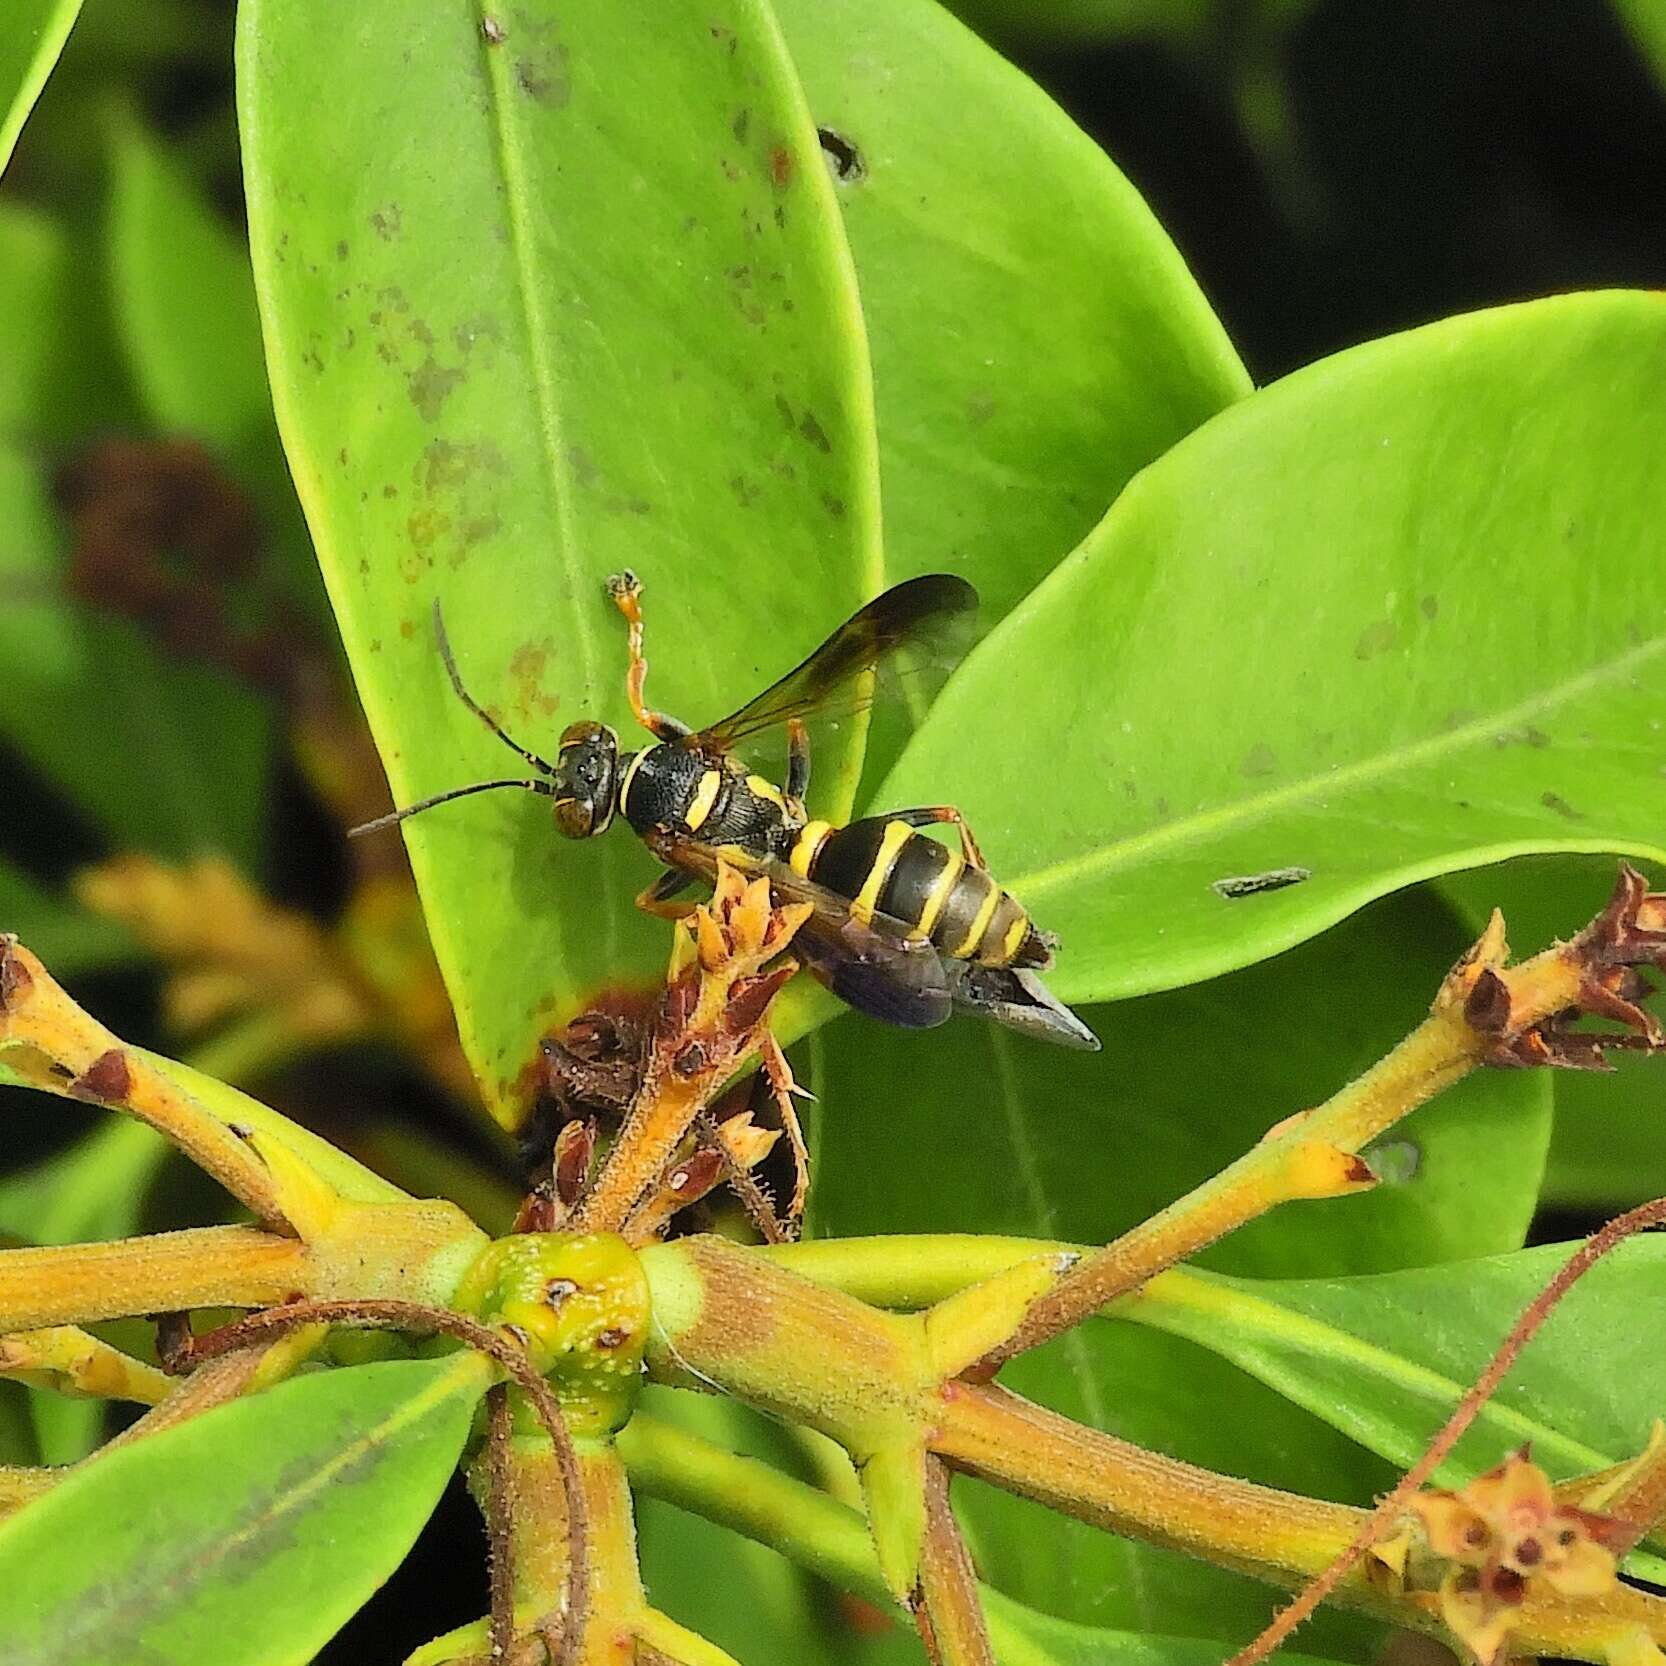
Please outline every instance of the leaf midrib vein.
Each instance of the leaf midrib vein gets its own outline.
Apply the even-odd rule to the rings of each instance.
[[[1285,805],[1322,792],[1345,790],[1397,768],[1433,759],[1539,715],[1594,687],[1619,677],[1666,649],[1666,637],[1656,637],[1562,682],[1555,689],[1534,695],[1512,707],[1475,718],[1468,723],[1322,773],[1309,774],[1266,791],[1217,806],[1026,873],[1012,875],[1009,885],[1029,899],[1054,887],[1099,871],[1113,870],[1157,851],[1239,822],[1247,823]]]
[[[509,242],[518,280],[517,296],[528,346],[542,454],[550,488],[558,554],[572,606],[569,621],[582,687],[593,692],[597,684],[598,658],[592,623],[582,601],[582,575],[576,557],[577,544],[571,513],[567,475],[562,465],[561,425],[553,367],[546,354],[554,333],[541,303],[529,221],[529,192],[518,145],[512,136],[506,82],[508,71],[505,55],[486,43],[479,46],[485,62],[496,157],[503,184]],[[559,909],[549,916],[555,939],[553,958],[558,965],[565,962],[565,922]],[[609,963],[619,960],[618,924],[613,908],[602,909],[610,942]],[[482,0],[476,0],[477,43],[484,43],[485,8]]]

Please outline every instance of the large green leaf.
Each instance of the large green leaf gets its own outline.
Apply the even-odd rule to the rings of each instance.
[[[0,1179],[0,1235],[41,1246],[119,1239],[136,1231],[146,1192],[170,1149],[166,1141],[147,1126],[125,1118],[113,1118],[75,1146],[43,1164]],[[105,1420],[102,1403],[41,1390],[30,1393],[30,1405],[41,1462],[60,1464],[80,1460],[96,1445]]]
[[[94,815],[114,840],[161,855],[184,856],[215,847],[252,869],[259,849],[271,725],[261,700],[220,673],[167,654],[133,624],[94,613],[67,595],[65,531],[52,503],[43,463],[0,444],[0,579],[14,599],[0,611],[0,660],[8,669],[0,684],[0,732],[41,773]]]
[[[987,1589],[983,1599],[1001,1666],[1218,1666],[1228,1652],[1219,1642],[1140,1631],[1118,1631],[1080,1625],[1037,1612]],[[1289,1666],[1309,1666],[1318,1656],[1281,1652],[1279,1657]]]
[[[885,568],[892,579],[948,567],[979,585],[986,626],[1000,617],[1084,537],[1130,477],[1208,417],[1249,391],[1248,376],[1173,244],[1115,164],[1037,87],[931,0],[859,0],[833,8],[816,0],[777,0],[776,9],[815,120],[832,142],[851,147],[837,191],[855,262],[873,355],[885,516]]]
[[[1576,1246],[1550,1245],[1506,1255],[1352,1279],[1260,1282],[1197,1274],[1153,1286],[1129,1315],[1215,1351],[1403,1469],[1418,1457],[1520,1314]],[[1528,1440],[1536,1458],[1557,1478],[1601,1468],[1641,1452],[1666,1401],[1666,1366],[1651,1326],[1616,1322],[1616,1315],[1657,1311],[1666,1267],[1666,1245],[1651,1237],[1624,1246],[1576,1283],[1437,1476],[1450,1484],[1473,1476]],[[1655,1562],[1648,1577],[1666,1575],[1666,1563]]]
[[[887,803],[959,800],[1008,883],[1067,939],[1055,986],[1067,999],[1107,999],[1185,983],[1263,957],[1317,931],[1372,897],[1422,877],[1538,849],[1660,853],[1666,789],[1650,722],[1662,703],[1666,565],[1654,558],[1666,490],[1657,450],[1666,388],[1652,370],[1666,346],[1666,301],[1646,294],[1604,292],[1475,314],[1367,345],[1292,375],[1216,417],[1136,479],[1081,550],[987,639],[941,698],[883,790]],[[1306,870],[1306,881],[1233,898],[1213,888],[1224,879]]]
[[[0,172],[4,171],[29,113],[45,85],[81,9],[81,0],[12,0],[4,29],[0,31]]]
[[[649,1496],[636,1501],[641,1566],[650,1602],[745,1663],[790,1659],[798,1666],[875,1666],[865,1641],[839,1624],[840,1615],[824,1587],[773,1549]],[[770,1424],[739,1402],[667,1390],[650,1390],[646,1409],[676,1427],[791,1471],[803,1467],[789,1432]]]
[[[1614,0],[1615,8],[1622,22],[1629,30],[1639,52],[1648,63],[1658,82],[1666,86],[1666,13],[1656,0]]]
[[[309,1658],[401,1562],[440,1494],[465,1442],[474,1405],[490,1381],[490,1368],[476,1355],[453,1355],[443,1359],[376,1364],[306,1376],[102,1456],[0,1527],[0,1666],[129,1666],[137,1658],[243,1666],[286,1666]]]
[[[191,434],[235,456],[263,433],[275,440],[265,384],[260,328],[246,246],[214,214],[187,172],[130,117],[111,121],[111,198],[108,242],[113,296],[133,374],[150,420],[164,433]]]
[[[248,248],[213,208],[183,165],[131,119],[111,122],[112,160],[108,247],[113,301],[122,342],[149,419],[162,433],[195,436],[230,468],[259,509],[265,546],[275,556],[258,576],[285,584],[322,620],[328,614],[273,417]]]
[[[241,15],[239,83],[255,266],[279,423],[367,713],[400,801],[519,767],[453,697],[431,640],[430,609],[440,600],[465,679],[524,742],[549,754],[557,726],[587,715],[629,726],[623,699],[623,627],[602,594],[603,577],[629,564],[646,582],[654,702],[693,721],[711,722],[812,646],[879,581],[876,465],[866,350],[831,184],[771,15],[761,0],[632,8],[528,0],[485,36],[474,4],[403,1],[372,16],[253,0]],[[646,981],[664,954],[664,934],[634,918],[628,900],[653,871],[625,834],[559,849],[543,802],[507,793],[448,808],[410,824],[413,860],[468,1054],[501,1116],[516,1117],[516,1083],[544,1029],[618,982]],[[822,791],[838,776],[847,802],[860,744],[854,728],[821,762]]]
[[[1466,939],[1463,929],[1438,899],[1419,892],[1385,901],[1298,951],[1200,987],[1088,1011],[1106,1051],[1088,1056],[1028,1043],[967,1020],[926,1037],[892,1033],[853,1016],[819,1035],[812,1222],[819,1236],[902,1231],[981,1231],[1103,1243],[1222,1168],[1289,1112],[1317,1103],[1388,1049],[1422,1015],[1431,991]],[[1542,1075],[1503,1072],[1476,1077],[1391,1132],[1377,1158],[1387,1178],[1370,1196],[1288,1206],[1228,1238],[1205,1258],[1210,1264],[1263,1275],[1363,1272],[1517,1247],[1531,1217],[1549,1126],[1549,1095]],[[1131,1335],[1121,1326],[1081,1329],[1007,1372],[1014,1387],[1075,1417],[1194,1461],[1302,1491],[1367,1500],[1387,1472],[1300,1412],[1192,1349]],[[987,1490],[974,1490],[967,1511],[986,1577],[1013,1597],[1080,1622],[1243,1638],[1265,1617],[1267,1597],[1259,1588],[1174,1556],[1108,1538]]]
[[[62,223],[19,201],[0,201],[0,338],[7,346],[0,360],[0,439],[12,442],[66,442],[98,429],[119,427],[129,420],[130,404],[111,345],[101,286],[89,280],[87,255]]]

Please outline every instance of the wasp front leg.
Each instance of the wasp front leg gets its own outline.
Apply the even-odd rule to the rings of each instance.
[[[675,900],[679,893],[694,883],[692,878],[676,869],[668,869],[634,898],[636,908],[655,917],[676,921],[687,918],[699,906],[692,900]]]
[[[634,716],[639,723],[661,741],[675,740],[690,733],[688,727],[667,715],[645,707],[643,693],[647,664],[643,651],[643,620],[640,603],[641,584],[635,573],[627,570],[607,579],[608,594],[628,622],[628,645],[627,698]]]
[[[958,830],[963,856],[970,867],[987,871],[988,865],[974,836],[961,811],[956,806],[940,805],[885,812],[887,819],[899,821],[910,827],[922,827],[934,824],[951,824]]]

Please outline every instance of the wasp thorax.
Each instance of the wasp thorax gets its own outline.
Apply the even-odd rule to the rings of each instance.
[[[558,831],[570,838],[585,838],[601,832],[610,824],[615,808],[618,749],[617,735],[611,728],[591,720],[570,725],[561,736],[554,776],[553,810]]]

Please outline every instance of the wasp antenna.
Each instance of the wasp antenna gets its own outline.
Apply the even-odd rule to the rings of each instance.
[[[476,783],[437,794],[348,830],[348,837],[355,838],[387,828],[437,805],[484,791],[505,788],[517,788],[552,797],[556,794],[551,782],[540,779],[499,779]]]
[[[517,743],[473,698],[466,689],[456,664],[443,620],[440,600],[436,596],[433,606],[433,625],[437,647],[454,691],[462,703],[500,740],[543,775],[552,776],[556,768],[542,757]]]

